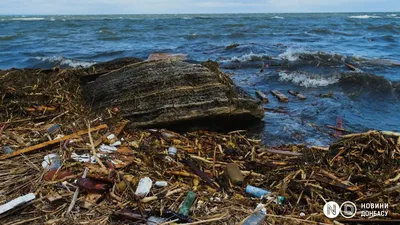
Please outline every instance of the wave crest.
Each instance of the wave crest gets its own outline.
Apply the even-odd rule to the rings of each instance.
[[[95,62],[89,62],[81,61],[73,59],[69,59],[62,56],[52,56],[48,57],[35,57],[35,59],[40,61],[46,63],[53,65],[53,67],[56,66],[69,67],[73,68],[84,67],[84,68],[89,67],[95,64]]]
[[[359,19],[364,19],[377,18],[381,18],[380,16],[372,15],[358,15],[356,16],[351,16],[348,18]]]
[[[256,54],[252,52],[248,53],[250,54],[245,54],[239,57],[235,56],[230,59],[222,60],[219,62],[223,63],[240,62],[249,62],[260,61],[265,60],[272,59],[272,57],[265,53]]]
[[[285,82],[291,82],[297,85],[302,86],[307,88],[316,87],[321,87],[330,85],[334,84],[338,82],[340,78],[338,75],[334,75],[329,77],[324,77],[320,75],[316,74],[309,74],[302,72],[293,72],[281,71],[279,74],[279,80]]]

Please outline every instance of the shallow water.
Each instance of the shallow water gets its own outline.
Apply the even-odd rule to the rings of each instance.
[[[288,141],[322,145],[327,144],[335,138],[331,135],[336,132],[328,129],[325,125],[335,125],[337,120],[343,120],[344,128],[353,131],[362,131],[373,129],[400,131],[400,98],[385,86],[385,81],[393,82],[400,81],[400,14],[392,13],[371,13],[337,14],[267,14],[157,15],[72,16],[0,16],[0,69],[31,67],[70,67],[89,66],[96,62],[105,61],[120,57],[133,56],[145,58],[153,52],[188,53],[190,60],[201,61],[209,59],[218,60],[223,70],[230,74],[234,82],[253,95],[256,89],[268,92],[272,89],[278,89],[290,98],[290,103],[280,103],[269,94],[270,103],[264,107],[275,109],[279,107],[288,113],[266,112],[263,126],[254,128],[254,132],[259,135],[269,144],[280,144]],[[345,61],[350,62],[362,70],[380,76],[384,76],[386,80],[366,78],[341,82],[341,72],[350,72],[344,65]],[[287,94],[288,89],[300,91],[309,98],[305,102]],[[333,98],[321,98],[320,94],[326,94],[334,92]],[[225,47],[234,43],[241,44],[232,50]],[[260,71],[264,64],[264,71]]]

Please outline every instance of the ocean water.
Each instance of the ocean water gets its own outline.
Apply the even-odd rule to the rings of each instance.
[[[277,145],[289,142],[317,145],[325,145],[334,140],[335,131],[328,129],[327,125],[335,126],[341,120],[345,129],[356,132],[372,129],[400,131],[400,94],[391,87],[400,81],[400,13],[360,13],[348,14],[336,13],[328,14],[227,14],[175,15],[113,15],[91,16],[0,16],[0,69],[33,67],[48,68],[59,66],[63,68],[72,67],[86,67],[95,63],[130,56],[145,58],[152,52],[185,53],[192,61],[217,60],[224,71],[230,75],[236,84],[254,96],[255,90],[261,90],[267,93],[273,89],[279,90],[290,98],[290,103],[281,103],[269,94],[270,103],[264,105],[268,109],[279,109],[280,113],[267,109],[263,123],[251,128],[251,132],[261,138],[268,144]],[[287,93],[289,89],[300,91],[309,98],[304,101],[299,100]],[[359,76],[344,66],[344,62],[349,62],[365,72]],[[226,49],[230,44],[239,44],[236,48]]]

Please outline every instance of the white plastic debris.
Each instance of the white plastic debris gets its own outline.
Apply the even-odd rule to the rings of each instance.
[[[111,134],[107,136],[108,141],[109,140],[113,140],[112,139],[116,138],[115,134]]]
[[[116,141],[116,142],[110,145],[110,146],[115,147],[120,146],[122,144],[121,141]]]
[[[156,187],[164,187],[168,186],[168,183],[165,181],[157,181],[155,184]]]
[[[71,156],[72,159],[79,162],[90,162],[91,164],[95,164],[96,162],[95,158],[94,156],[90,156],[88,153],[80,155],[76,154],[77,153],[72,153]],[[96,155],[99,156],[99,154]]]
[[[55,138],[53,139],[59,139],[64,137],[65,136],[61,134],[57,134]]]
[[[152,186],[152,181],[149,177],[145,177],[140,180],[137,188],[135,194],[140,197],[144,197],[148,195]]]
[[[117,148],[113,146],[109,146],[104,144],[102,144],[99,149],[99,151],[101,151],[107,153],[113,153],[117,151]]]
[[[44,169],[48,169],[59,168],[61,166],[60,155],[56,154],[49,154],[44,157],[44,161],[42,162],[42,166]]]
[[[152,217],[149,217],[147,221],[147,225],[157,225],[162,224],[168,221],[167,220],[167,219],[164,218],[151,216]]]
[[[177,150],[176,147],[172,146],[168,148],[168,154],[171,155],[176,155],[177,154]]]
[[[4,214],[3,213],[8,211],[12,209],[17,207],[18,206],[31,201],[36,198],[35,194],[34,193],[30,193],[30,194],[25,195],[17,198],[7,203],[0,206],[0,214]]]

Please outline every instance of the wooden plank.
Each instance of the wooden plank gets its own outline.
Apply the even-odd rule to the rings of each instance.
[[[293,90],[288,90],[288,93],[294,96],[299,98],[299,99],[303,100],[307,99],[305,96],[298,92]]]
[[[266,95],[266,94],[259,90],[258,90],[255,92],[257,97],[265,103],[268,103],[269,101],[267,96]]]
[[[349,63],[345,63],[345,66],[351,70],[354,71],[360,72],[362,71],[353,65]]]
[[[271,93],[278,98],[279,101],[282,102],[288,103],[289,101],[288,97],[287,97],[283,94],[277,90],[271,90]]]
[[[75,133],[56,139],[36,145],[32,146],[7,154],[0,156],[0,160],[11,158],[19,155],[25,153],[32,152],[57,143],[71,139],[76,138],[83,135],[88,134],[88,130],[82,130]],[[107,124],[103,124],[89,130],[92,132],[108,128]]]

